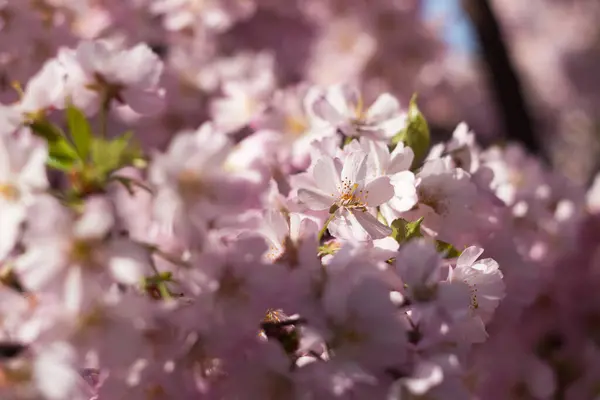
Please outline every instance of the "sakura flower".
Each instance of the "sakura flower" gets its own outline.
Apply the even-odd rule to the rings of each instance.
[[[229,133],[233,133],[250,123],[264,111],[274,88],[275,81],[273,74],[265,74],[257,77],[253,80],[243,81],[231,81],[224,84],[223,89],[224,96],[216,99],[211,103],[210,110],[214,122],[217,127]]]
[[[359,137],[364,135],[376,139],[389,139],[403,128],[405,124],[405,115],[401,113],[398,101],[392,95],[387,93],[380,95],[370,107],[366,110],[361,96],[356,88],[344,85],[338,85],[330,88],[313,103],[312,110],[321,121],[338,129],[345,135],[351,137]]]
[[[56,59],[51,59],[44,64],[42,68],[28,83],[21,99],[14,108],[20,112],[23,118],[27,120],[34,120],[45,115],[50,110],[64,108],[64,104],[66,99],[65,86],[65,81],[67,72],[63,65]]]
[[[100,289],[102,282],[112,281],[128,285],[134,285],[140,282],[143,277],[150,274],[149,257],[147,250],[136,244],[125,240],[108,240],[107,236],[114,224],[114,217],[106,200],[101,198],[94,198],[87,201],[84,213],[77,220],[53,198],[43,196],[39,198],[28,213],[28,229],[24,239],[27,251],[15,261],[15,270],[26,289],[49,293],[56,293],[64,303],[65,310],[76,312],[89,305]]]
[[[289,223],[282,213],[278,211],[272,210],[266,213],[263,225],[261,231],[269,242],[269,251],[266,257],[271,260],[276,260],[285,255],[286,251],[296,252],[295,246],[301,239],[304,235],[312,233],[316,235],[318,229],[316,220],[297,213],[291,213],[288,215]]]
[[[315,126],[314,121],[315,117],[309,108],[314,96],[319,94],[317,90],[303,85],[291,89],[275,92],[267,110],[253,123],[254,127],[273,130],[281,133],[280,159],[284,162],[290,162],[293,167],[303,170],[310,164],[312,145],[314,141],[326,138],[340,138],[335,134],[336,128],[329,126]]]
[[[466,284],[470,293],[469,316],[456,325],[454,333],[469,342],[483,342],[487,337],[484,324],[489,321],[500,302],[505,295],[505,287],[502,273],[499,269],[498,263],[491,259],[476,260],[483,253],[483,249],[473,246],[464,250],[457,261],[456,267],[450,270],[448,279],[450,283]]]
[[[463,122],[457,125],[453,132],[452,137],[447,143],[440,143],[436,145],[431,149],[427,159],[431,160],[449,155],[453,161],[454,167],[463,169],[470,173],[475,173],[480,165],[479,154],[479,150],[475,142],[475,133],[471,131],[466,123]]]
[[[464,315],[468,306],[469,294],[466,288],[446,284],[442,279],[444,275],[441,256],[437,252],[432,242],[425,239],[417,239],[409,242],[401,247],[394,264],[397,276],[400,280],[400,284],[390,279],[390,283],[395,284],[413,306],[411,310],[411,317],[416,323],[423,319],[440,318],[453,320]]]
[[[27,209],[32,202],[35,195],[40,193],[46,189],[48,185],[45,168],[45,164],[47,156],[47,146],[44,142],[31,135],[26,130],[19,135],[14,136],[0,135],[0,221],[2,221],[2,228],[0,232],[0,260],[4,259],[12,249],[18,238],[20,225],[26,217]]]
[[[389,223],[399,216],[400,213],[410,210],[416,204],[418,199],[415,184],[415,176],[409,169],[412,163],[414,156],[412,149],[399,143],[390,154],[387,146],[384,142],[376,141],[362,136],[358,141],[354,140],[344,148],[350,151],[361,150],[369,154],[368,159],[368,170],[367,175],[372,178],[384,176],[389,177],[391,183],[394,188],[394,196],[387,202],[380,206],[380,211]]]
[[[157,223],[171,234],[185,241],[200,236],[205,232],[208,221],[217,216],[219,208],[241,200],[228,184],[228,174],[223,168],[233,146],[226,135],[215,129],[212,124],[206,123],[196,131],[184,131],[176,136],[165,153],[156,155],[149,169],[149,180],[157,189],[154,205],[154,213]]]
[[[237,19],[242,19],[251,15],[255,8],[255,3],[251,0],[228,0],[224,1],[210,0],[151,0],[150,9],[154,13],[165,16],[164,24],[167,29],[173,31],[179,31],[189,28],[205,27],[212,30],[221,31],[226,29],[232,25]]]
[[[477,260],[479,256],[483,253],[483,249],[472,246],[463,251],[457,260],[456,267],[450,270],[449,282],[463,282],[468,285],[471,293],[471,309],[473,314],[481,318],[484,322],[488,322],[505,294],[505,286],[503,280],[503,275],[497,262],[490,258]]]
[[[369,208],[376,207],[390,199],[393,195],[393,189],[387,177],[383,177],[367,180],[367,154],[363,152],[353,152],[347,156],[343,164],[339,158],[321,158],[311,170],[315,185],[298,188],[298,200],[309,208],[315,210],[329,210],[333,217],[328,227],[333,236],[351,238],[358,240],[365,240],[380,239],[387,236],[391,233],[391,229],[378,221],[376,217],[369,213]]]
[[[150,114],[158,111],[162,104],[162,93],[158,86],[163,68],[163,64],[156,54],[145,44],[140,44],[128,49],[121,49],[105,41],[82,41],[75,50],[63,48],[59,53],[58,59],[64,66],[67,72],[66,86],[67,94],[76,106],[91,114],[96,112],[104,104],[108,104],[113,100],[129,106],[136,112],[142,114]]]
[[[465,171],[451,166],[451,160],[447,157],[426,162],[416,177],[416,189],[418,197],[417,207],[403,214],[404,218],[414,221],[420,217],[424,217],[423,225],[430,234],[437,235],[442,240],[452,243],[454,238],[459,232],[467,230],[474,224],[477,215],[474,211],[478,200],[477,188],[471,180],[471,176]]]

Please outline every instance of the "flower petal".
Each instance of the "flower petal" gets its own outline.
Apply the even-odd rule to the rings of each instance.
[[[341,175],[342,181],[350,185],[359,184],[359,186],[363,183],[366,177],[367,163],[367,153],[361,151],[350,153],[345,159]]]
[[[457,268],[463,268],[470,267],[484,251],[484,249],[475,246],[471,246],[464,250],[459,257],[456,264]]]
[[[398,101],[395,97],[388,93],[383,93],[374,102],[367,111],[366,115],[369,122],[377,124],[391,119],[395,117],[399,114],[400,110],[400,106]]]
[[[298,198],[300,202],[306,205],[309,209],[316,210],[324,210],[328,209],[333,205],[335,201],[334,197],[323,192],[316,188],[300,188],[298,191]]]
[[[369,207],[375,207],[380,205],[390,200],[394,195],[394,188],[390,182],[389,178],[385,176],[381,176],[369,182],[366,186],[366,205]]]
[[[367,212],[355,211],[349,212],[354,216],[356,221],[366,232],[368,236],[368,240],[380,239],[384,238],[388,236],[392,233],[392,229],[384,225],[380,222],[374,216]]]
[[[336,164],[335,159],[328,157],[324,157],[317,162],[313,168],[312,174],[319,189],[325,193],[333,195],[337,198],[341,188],[340,171],[339,167]]]
[[[387,171],[388,174],[394,174],[403,171],[409,170],[414,158],[414,153],[411,147],[405,147],[402,143],[398,143],[398,144],[391,154],[390,156],[391,158]]]

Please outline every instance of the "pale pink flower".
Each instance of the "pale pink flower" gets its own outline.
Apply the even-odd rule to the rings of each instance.
[[[106,239],[114,223],[114,217],[109,203],[104,198],[92,198],[87,201],[84,213],[77,219],[55,199],[43,196],[39,198],[31,208],[28,217],[28,224],[24,242],[28,250],[15,261],[15,270],[23,284],[29,290],[57,294],[64,303],[65,309],[71,312],[77,312],[83,307],[89,306],[91,301],[101,292],[103,286],[109,285],[111,281],[129,285],[140,284],[143,277],[151,273],[148,249],[122,238]]]
[[[397,99],[388,93],[381,94],[370,107],[366,108],[361,96],[356,88],[344,85],[332,86],[314,101],[312,109],[316,117],[340,130],[346,136],[355,137],[366,136],[376,139],[384,140],[390,138],[399,132],[405,125],[406,116],[401,111]]]
[[[503,275],[497,262],[490,258],[477,260],[484,250],[475,246],[471,246],[463,251],[457,260],[456,267],[450,270],[449,277],[449,282],[462,282],[468,285],[471,295],[471,307],[472,315],[480,317],[485,322],[489,321],[500,302],[505,295],[505,286],[503,280]]]
[[[256,7],[254,1],[248,0],[151,0],[150,5],[150,11],[165,17],[164,21],[165,29],[173,31],[180,31],[187,28],[196,29],[200,27],[218,31],[222,31],[230,27],[236,20],[246,18],[252,14]]]
[[[75,50],[63,48],[59,53],[58,59],[64,66],[67,72],[66,86],[67,94],[75,105],[89,113],[94,113],[102,106],[104,101],[116,100],[119,104],[127,104],[136,112],[142,114],[151,114],[157,112],[162,105],[162,93],[159,87],[159,82],[163,69],[163,64],[156,54],[145,44],[140,44],[128,49],[122,49],[106,41],[98,40],[94,41],[82,41]]]
[[[40,194],[47,188],[48,184],[45,168],[46,159],[48,155],[46,143],[25,131],[15,136],[0,135],[0,219],[2,226],[0,230],[0,260],[4,259],[12,249],[18,238],[21,224],[26,217],[27,209],[32,202],[36,194]]]
[[[316,235],[318,229],[317,220],[313,218],[297,213],[289,213],[286,218],[280,211],[270,210],[265,213],[264,219],[261,227],[260,232],[268,241],[269,246],[269,250],[266,256],[268,260],[276,260],[283,255],[286,250],[286,246],[296,246],[303,237],[310,234]],[[287,249],[288,250],[295,251],[295,249]]]
[[[34,119],[37,117],[44,116],[48,111],[64,108],[66,98],[65,83],[67,71],[61,63],[56,59],[51,59],[44,64],[39,72],[31,78],[27,84],[20,102],[14,106],[20,112],[24,119]]]
[[[204,235],[208,221],[217,216],[220,209],[230,204],[232,195],[228,184],[228,175],[225,169],[225,163],[232,149],[232,144],[228,137],[209,123],[205,123],[197,131],[183,131],[173,138],[165,154],[156,154],[149,168],[149,180],[156,189],[153,214],[156,221],[167,233],[191,245],[194,237],[198,239]]]
[[[393,189],[387,177],[383,177],[367,180],[367,154],[363,152],[355,152],[348,155],[343,164],[339,158],[323,158],[316,163],[312,169],[312,173],[314,180],[314,186],[302,187],[298,189],[298,199],[309,208],[315,210],[329,210],[336,215],[329,225],[329,230],[336,237],[352,237],[358,240],[369,240],[382,238],[391,234],[391,229],[381,223],[369,212],[370,208],[376,207],[390,199],[393,195]]]
[[[344,150],[353,151],[361,150],[368,153],[368,170],[367,175],[372,178],[384,176],[389,177],[391,183],[394,188],[394,196],[387,202],[379,206],[381,213],[387,220],[389,224],[400,215],[400,213],[407,211],[414,207],[418,199],[416,188],[416,183],[414,174],[410,170],[411,165],[414,158],[414,153],[410,147],[406,147],[400,142],[390,154],[388,147],[384,142],[373,140],[362,136],[358,141],[354,140],[344,148]]]
[[[273,74],[264,74],[257,77],[253,80],[243,81],[233,81],[227,82],[223,85],[222,89],[224,96],[213,100],[210,106],[210,112],[214,122],[217,127],[229,133],[233,133],[249,124],[261,114],[266,108],[275,87],[275,82]]]

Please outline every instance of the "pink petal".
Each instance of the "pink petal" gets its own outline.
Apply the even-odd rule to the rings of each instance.
[[[459,257],[456,264],[458,268],[462,268],[469,267],[474,264],[478,257],[483,253],[484,249],[475,246],[471,246],[464,250]]]
[[[313,103],[312,108],[315,115],[320,118],[333,125],[337,125],[343,122],[344,118],[340,112],[333,107],[327,99],[323,96],[321,96]]]
[[[368,110],[366,114],[368,121],[376,124],[379,123],[384,122],[397,116],[400,111],[400,107],[398,101],[395,97],[388,93],[382,93],[371,106]]]
[[[414,154],[413,150],[409,147],[405,147],[402,143],[399,143],[391,154],[391,160],[387,169],[388,174],[394,174],[403,171],[409,170],[414,158]]]
[[[346,183],[351,185],[356,184],[362,184],[366,176],[367,158],[367,154],[361,151],[359,152],[354,152],[349,154],[344,162],[344,163],[341,175],[342,181]]]
[[[368,240],[381,239],[389,236],[392,232],[391,228],[387,227],[377,220],[377,218],[370,214],[366,212],[356,211],[352,211],[351,214],[355,217],[355,221],[365,230],[368,235]]]
[[[329,157],[327,157],[319,160],[315,165],[312,172],[316,183],[319,189],[323,191],[324,193],[337,195],[340,191],[341,186],[340,175],[340,171],[336,165],[335,160]]]
[[[313,210],[327,210],[333,205],[335,201],[334,197],[315,188],[302,188],[298,190],[298,199],[309,208]]]
[[[390,200],[394,195],[394,187],[392,186],[388,177],[379,177],[369,182],[366,186],[366,202],[368,207],[375,207],[380,205]]]

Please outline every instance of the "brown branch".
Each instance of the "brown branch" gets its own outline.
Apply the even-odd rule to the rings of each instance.
[[[489,85],[494,91],[505,133],[508,139],[520,142],[531,152],[546,158],[545,149],[541,144],[535,130],[535,124],[526,100],[519,77],[512,62],[497,18],[493,11],[489,0],[463,0],[463,6],[474,25],[481,48],[480,53],[487,67]]]

